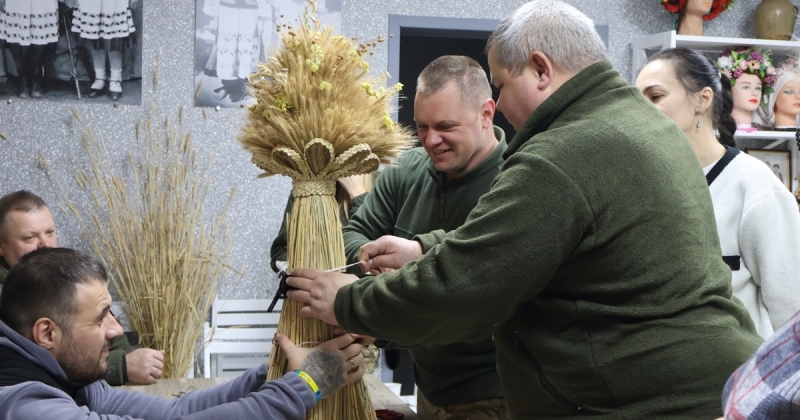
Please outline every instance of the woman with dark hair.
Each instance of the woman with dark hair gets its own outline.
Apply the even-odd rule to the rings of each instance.
[[[731,115],[732,107],[731,85],[728,79],[718,71],[710,60],[699,52],[681,48],[665,50],[650,57],[636,80],[636,85],[655,106],[676,122],[686,135],[706,176],[712,198],[723,258],[732,270],[733,293],[748,309],[760,335],[766,339],[800,308],[800,219],[793,196],[765,164],[733,147],[736,124]],[[719,131],[719,140],[714,132]]]
[[[678,18],[675,22],[674,28],[679,35],[703,35],[703,20],[709,21],[712,20],[731,6],[734,0],[660,0],[664,8],[671,13],[678,13]]]

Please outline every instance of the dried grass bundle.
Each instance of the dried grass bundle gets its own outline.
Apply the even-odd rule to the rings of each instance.
[[[91,173],[81,169],[73,175],[79,187],[91,195],[94,205],[84,217],[73,204],[67,204],[82,223],[95,253],[107,267],[112,280],[127,308],[128,317],[139,338],[141,345],[166,351],[165,365],[162,374],[164,378],[183,377],[189,369],[205,318],[217,293],[218,280],[229,267],[224,262],[231,248],[231,228],[226,221],[227,205],[209,222],[204,210],[211,183],[209,172],[212,160],[199,160],[192,144],[190,133],[183,133],[166,119],[162,122],[152,117],[142,125],[137,125],[138,153],[128,152],[126,165],[115,169],[103,138],[95,136],[90,126],[82,137],[82,144],[91,164]]]
[[[389,163],[410,145],[411,134],[407,129],[397,126],[390,117],[391,102],[401,85],[388,89],[382,88],[388,76],[370,77],[368,63],[362,58],[382,40],[356,46],[350,39],[334,34],[332,27],[322,26],[314,18],[316,3],[309,1],[311,9],[305,12],[299,28],[286,27],[282,34],[282,44],[250,79],[249,88],[258,103],[249,108],[248,121],[239,137],[246,150],[252,152],[252,161],[264,171],[263,176],[278,174],[290,176],[293,180],[294,208],[290,216],[287,231],[289,267],[335,268],[346,263],[337,203],[334,197],[336,181],[340,177],[374,172],[381,163]],[[358,382],[321,401],[308,415],[309,419],[373,420],[375,415],[365,384]],[[333,338],[332,328],[316,319],[297,318],[297,312],[304,303],[288,300],[284,305],[278,330],[287,335],[296,343],[318,343]],[[280,378],[289,369],[284,355],[275,345],[270,356],[269,379]]]

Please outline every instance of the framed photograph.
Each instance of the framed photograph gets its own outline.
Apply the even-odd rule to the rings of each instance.
[[[245,86],[247,77],[254,72],[259,61],[265,61],[271,49],[280,44],[279,27],[285,32],[290,27],[298,27],[304,10],[309,4],[307,0],[196,0],[195,63],[195,107],[244,107],[255,102],[247,93]],[[316,18],[324,25],[332,26],[337,34],[341,32],[341,0],[317,0]]]
[[[142,63],[143,0],[0,0],[0,41],[0,101],[15,99],[30,101],[70,102],[80,100],[86,103],[114,105],[141,105]]]
[[[750,149],[745,149],[746,153],[755,157],[765,163],[780,181],[791,191],[792,172],[791,169],[791,152],[787,150]]]

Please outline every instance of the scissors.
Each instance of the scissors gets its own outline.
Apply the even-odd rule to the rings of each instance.
[[[278,272],[279,282],[278,288],[275,295],[268,308],[268,312],[272,312],[279,299],[286,299],[288,290],[297,290],[297,288],[291,286],[286,283],[286,279],[291,275],[285,271]],[[362,262],[357,262],[343,266],[324,271],[327,272],[337,272],[357,265]]]

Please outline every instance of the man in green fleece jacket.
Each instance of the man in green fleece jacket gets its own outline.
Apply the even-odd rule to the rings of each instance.
[[[598,419],[702,419],[722,416],[720,396],[727,377],[753,353],[760,342],[745,308],[731,296],[731,273],[721,258],[710,195],[700,167],[683,132],[614,71],[590,19],[570,5],[553,0],[533,0],[502,21],[489,40],[488,53],[493,84],[501,90],[497,107],[519,131],[504,154],[505,162],[491,190],[482,197],[463,226],[454,231],[417,235],[414,240],[380,240],[363,247],[358,260],[372,259],[372,265],[401,268],[390,273],[358,280],[345,274],[306,269],[293,270],[291,297],[311,304],[299,313],[340,325],[348,331],[391,339],[402,344],[433,344],[475,339],[493,331],[507,403],[513,419],[575,419],[590,415]]]
[[[57,247],[57,238],[55,224],[51,214],[44,201],[33,193],[22,190],[0,197],[0,286],[4,283],[9,271],[19,260],[24,255],[36,249]],[[111,385],[121,385],[127,383],[150,384],[160,377],[163,366],[164,352],[145,348],[133,349],[124,334],[114,338],[111,343],[108,359],[108,372],[104,379]]]
[[[476,60],[463,56],[443,56],[430,63],[419,75],[414,103],[414,117],[422,146],[409,151],[399,158],[395,166],[388,167],[379,175],[374,188],[343,230],[345,249],[349,263],[357,261],[360,247],[386,234],[408,239],[439,229],[450,231],[462,225],[482,194],[488,191],[503,162],[502,155],[507,146],[502,129],[493,126],[495,106],[486,74]],[[481,341],[460,342],[439,346],[422,346],[409,349],[414,365],[415,382],[419,388],[417,410],[423,420],[442,420],[452,418],[489,419],[505,419],[504,395],[496,367],[496,350],[488,331]]]

